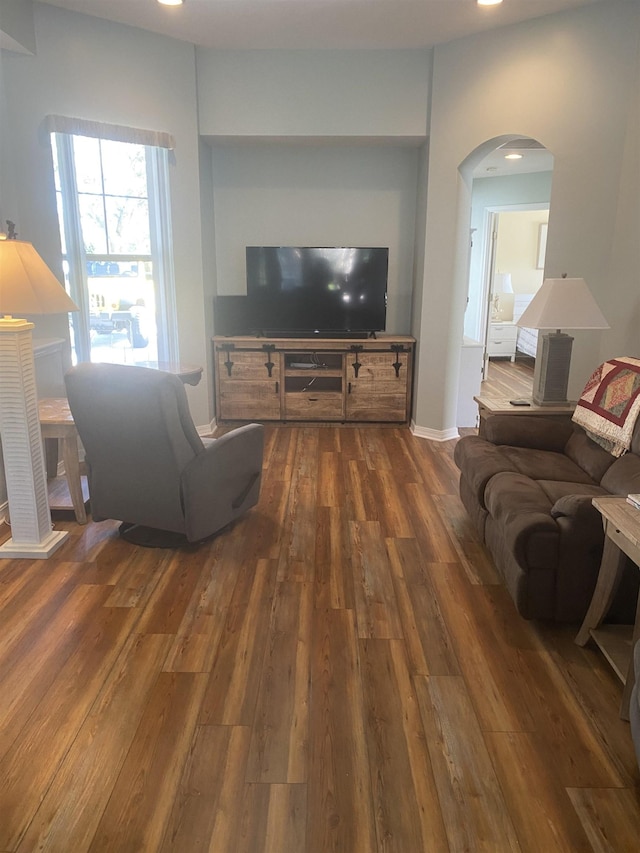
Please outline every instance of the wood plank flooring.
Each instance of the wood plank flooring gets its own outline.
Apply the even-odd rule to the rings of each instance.
[[[501,397],[531,397],[533,385],[534,366],[534,360],[529,358],[519,359],[512,363],[509,359],[495,359],[489,359],[486,378],[482,383],[482,393],[490,396]]]
[[[640,840],[640,780],[627,723],[618,718],[621,687],[596,649],[573,644],[576,627],[532,624],[520,619],[458,500],[452,442],[430,443],[401,428],[267,427],[263,489],[259,505],[214,540],[177,550],[143,549],[118,539],[116,523],[59,523],[71,536],[50,561],[0,561],[0,846],[2,853],[109,851],[245,853],[438,853],[448,851],[635,851]]]

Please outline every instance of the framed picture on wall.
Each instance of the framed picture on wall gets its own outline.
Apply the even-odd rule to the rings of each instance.
[[[543,269],[545,260],[547,239],[548,223],[540,223],[539,228],[536,267],[538,269]]]

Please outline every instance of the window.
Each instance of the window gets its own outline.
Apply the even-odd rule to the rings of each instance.
[[[162,361],[177,361],[177,342],[168,196],[168,152],[166,147],[97,136],[93,124],[90,134],[62,132],[51,133],[59,221],[67,290],[81,309],[70,317],[74,361],[103,361],[135,364]]]

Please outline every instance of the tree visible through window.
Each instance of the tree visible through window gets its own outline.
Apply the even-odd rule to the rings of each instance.
[[[167,309],[174,304],[169,244],[166,239],[168,218],[166,167],[166,150],[147,145],[53,132],[52,139],[57,200],[67,288],[81,310],[70,317],[74,361],[84,360],[132,363],[175,359],[175,312]]]

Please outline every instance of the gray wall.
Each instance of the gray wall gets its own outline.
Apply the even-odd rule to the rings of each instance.
[[[215,217],[216,276],[219,294],[246,293],[245,250],[246,245],[389,246],[389,268],[387,332],[407,333],[410,329],[418,149],[380,146],[250,145],[246,143],[235,147],[219,146],[213,149],[213,190]]]
[[[459,363],[467,282],[466,264],[461,263],[460,223],[469,225],[470,195],[458,167],[488,140],[502,140],[505,135],[529,136],[541,142],[555,155],[545,274],[556,277],[564,272],[585,278],[604,311],[611,315],[611,304],[637,315],[640,298],[639,271],[631,241],[640,231],[638,182],[634,196],[625,189],[635,175],[631,152],[640,150],[638,134],[638,39],[640,28],[640,7],[622,2],[595,5],[456,41],[436,48],[434,58],[424,276],[415,412],[416,424],[447,434],[455,427]],[[576,334],[569,391],[576,395],[602,356],[640,352],[640,327],[622,329],[619,324],[611,333],[585,332]],[[625,261],[612,257],[613,246],[619,246]]]
[[[1,52],[4,92],[7,103],[5,128],[9,128],[5,172],[12,204],[1,203],[2,215],[16,221],[21,237],[31,242],[62,281],[61,261],[50,146],[41,126],[47,114],[58,114],[173,133],[176,141],[175,160],[170,169],[170,182],[180,353],[184,363],[206,364],[207,346],[203,310],[202,244],[201,240],[197,118],[194,46],[179,41],[34,2],[34,13],[37,51],[34,57],[5,51]],[[188,391],[196,423],[208,423],[212,404],[209,383],[205,381]],[[66,317],[35,319],[37,337],[66,337]]]
[[[197,62],[200,133],[217,138],[248,139],[345,139],[353,137],[394,140],[407,139],[424,139],[427,130],[430,78],[430,50],[349,51],[228,51],[197,48]]]

